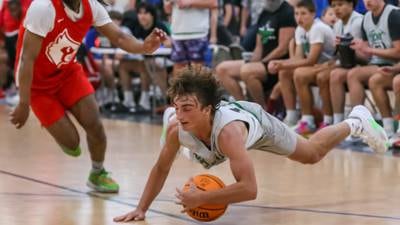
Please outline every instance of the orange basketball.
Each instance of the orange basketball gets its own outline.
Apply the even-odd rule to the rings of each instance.
[[[206,222],[215,220],[225,213],[226,208],[227,210],[227,205],[217,204],[206,204],[193,209],[190,209],[187,213],[189,216],[199,221]],[[222,180],[215,176],[208,174],[201,174],[194,177],[193,178],[195,184],[197,188],[203,191],[207,191],[216,190],[225,187],[225,185]],[[190,187],[189,181],[184,185],[183,191],[188,191]]]

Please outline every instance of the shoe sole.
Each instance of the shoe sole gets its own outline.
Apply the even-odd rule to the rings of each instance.
[[[81,155],[81,151],[75,151],[77,152],[73,151],[69,151],[63,150],[64,153],[69,156],[77,158],[78,157]]]
[[[92,183],[91,181],[87,181],[86,185],[90,188],[98,192],[103,193],[117,193],[119,192],[119,188],[118,190],[112,190],[101,188],[100,188]]]

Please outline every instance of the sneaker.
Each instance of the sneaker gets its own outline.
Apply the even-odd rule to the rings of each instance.
[[[79,146],[75,149],[70,149],[66,147],[61,146],[62,149],[64,153],[70,156],[75,157],[79,157],[81,154],[81,148]]]
[[[97,173],[93,172],[90,173],[87,183],[87,186],[95,190],[96,191],[104,193],[117,193],[119,190],[119,185],[110,177],[108,172],[104,169]]]
[[[160,146],[162,147],[165,143],[166,139],[166,135],[168,126],[168,124],[170,120],[175,114],[175,108],[171,107],[169,107],[164,111],[163,118],[163,124],[162,133],[160,139]]]
[[[124,101],[122,105],[127,109],[125,110],[131,113],[133,113],[137,111],[136,109],[136,105],[135,102],[131,101]]]
[[[149,111],[151,110],[150,93],[148,92],[142,92],[140,96],[139,103],[139,104],[144,110]],[[153,93],[153,98],[155,98],[155,96]]]
[[[308,122],[304,121],[299,121],[299,122],[296,128],[295,127],[295,132],[300,135],[304,136],[308,136],[312,134],[317,130],[315,125],[309,124]]]
[[[361,126],[357,127],[355,133],[353,136],[359,137],[375,151],[375,152],[382,153],[386,152],[390,144],[387,135],[384,130],[374,119],[372,115],[368,109],[365,106],[359,105],[355,107],[350,113],[348,118],[352,118],[360,120]]]
[[[141,107],[146,111],[150,111],[151,109],[151,105],[149,99],[148,101],[144,100],[142,102],[142,99],[139,103],[140,107]]]

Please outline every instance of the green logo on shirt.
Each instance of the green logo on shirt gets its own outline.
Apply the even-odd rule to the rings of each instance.
[[[264,45],[268,43],[270,39],[271,40],[275,40],[276,38],[274,34],[275,32],[275,28],[271,28],[269,22],[264,26],[259,28],[258,30],[258,34],[262,36],[261,37],[262,42]]]
[[[384,32],[380,30],[373,30],[369,32],[368,37],[369,42],[371,46],[371,47],[376,48],[386,48],[385,43],[384,45],[383,38]]]

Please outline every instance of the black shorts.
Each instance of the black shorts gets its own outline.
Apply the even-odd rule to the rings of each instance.
[[[270,92],[273,88],[278,82],[279,81],[277,73],[276,75],[274,74],[267,74],[265,79],[264,80],[262,84],[263,86],[264,92],[266,93]]]

